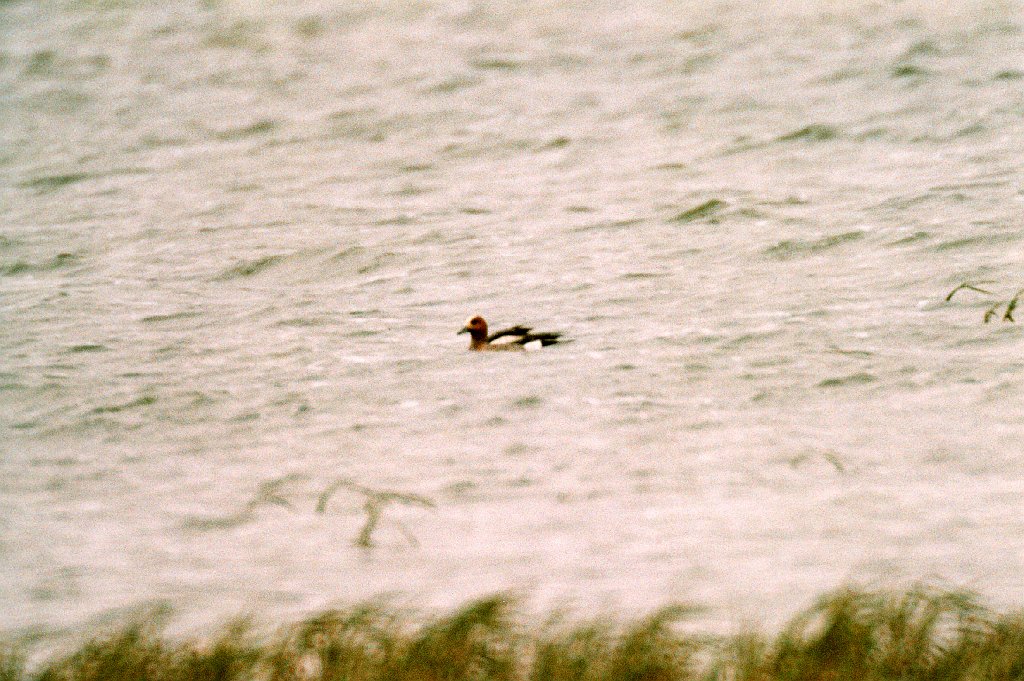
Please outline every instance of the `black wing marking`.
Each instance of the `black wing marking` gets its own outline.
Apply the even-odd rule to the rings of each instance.
[[[541,342],[542,346],[552,345],[560,342],[561,333],[552,332],[542,332],[540,333],[529,333],[525,335],[520,339],[516,341],[517,343],[525,345],[525,344],[537,341]]]
[[[492,342],[499,338],[507,336],[527,336],[530,332],[532,327],[518,325],[496,331],[488,336],[487,342]]]
[[[512,327],[506,328],[495,332],[488,336],[487,341],[489,343],[504,337],[516,337],[509,343],[524,345],[536,341],[540,341],[543,347],[560,342],[565,342],[561,337],[562,333],[552,332],[532,332],[532,327],[517,325]]]

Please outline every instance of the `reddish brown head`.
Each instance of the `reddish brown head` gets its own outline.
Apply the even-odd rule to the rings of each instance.
[[[474,343],[486,342],[488,327],[486,321],[480,316],[475,316],[468,320],[466,324],[458,333],[469,333]]]

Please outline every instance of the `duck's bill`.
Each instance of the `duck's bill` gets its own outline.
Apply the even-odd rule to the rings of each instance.
[[[462,329],[458,331],[456,335],[460,335],[464,333],[469,333],[470,329],[467,327],[463,327]]]

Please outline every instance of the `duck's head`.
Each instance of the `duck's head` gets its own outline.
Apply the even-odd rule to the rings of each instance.
[[[487,324],[483,317],[479,316],[474,316],[467,321],[465,325],[457,334],[469,333],[474,340],[481,340],[486,339],[488,328]]]

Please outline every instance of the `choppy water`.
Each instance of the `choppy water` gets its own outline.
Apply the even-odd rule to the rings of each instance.
[[[146,602],[170,602],[188,623],[247,610],[281,616],[393,590],[435,606],[509,587],[540,601],[647,608],[676,598],[706,603],[713,618],[776,620],[844,581],[928,580],[975,588],[997,603],[1024,603],[1024,404],[1024,325],[981,321],[986,308],[1024,286],[1024,7],[1014,2],[927,3],[581,2],[292,3],[9,0],[0,5],[0,449],[0,618],[6,628],[65,630]],[[530,355],[469,354],[455,331],[475,312],[497,324],[522,323],[565,331],[575,342]],[[368,487],[428,496],[437,507],[388,506],[369,550],[352,545],[365,519],[361,494],[342,488],[315,514],[318,495],[340,476]],[[943,296],[963,280],[986,281],[992,296],[963,290],[948,304]]]

